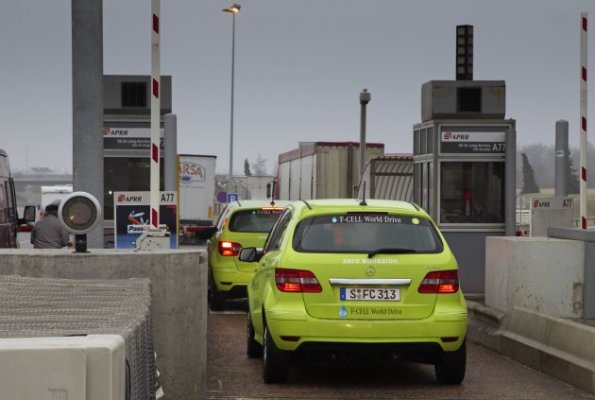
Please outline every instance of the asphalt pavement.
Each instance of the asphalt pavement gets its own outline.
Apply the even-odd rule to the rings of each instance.
[[[333,358],[327,357],[316,359],[296,358],[290,368],[290,377],[286,384],[266,385],[261,378],[262,359],[248,359],[245,352],[246,332],[246,320],[245,305],[236,301],[226,312],[208,313],[208,326],[207,394],[210,400],[227,399],[328,399],[490,399],[522,400],[545,399],[595,399],[595,397],[527,367],[475,343],[468,343],[467,377],[461,386],[440,385],[435,381],[433,366],[417,364],[386,358]]]

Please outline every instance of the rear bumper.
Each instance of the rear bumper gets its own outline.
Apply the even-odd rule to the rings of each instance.
[[[431,317],[420,320],[344,320],[340,319],[332,320],[315,319],[304,313],[275,312],[275,310],[268,310],[266,314],[266,321],[274,341],[280,349],[290,351],[334,351],[357,352],[361,349],[365,351],[375,351],[398,354],[420,353],[438,355],[443,351],[456,351],[462,344],[466,335],[467,323],[467,313],[447,314],[434,313]]]
[[[240,289],[245,295],[247,286],[254,276],[254,271],[239,271],[236,266],[233,260],[223,262],[211,266],[211,272],[213,280],[218,290],[222,292],[233,292]]]

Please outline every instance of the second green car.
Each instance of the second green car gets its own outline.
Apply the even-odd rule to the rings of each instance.
[[[238,261],[238,256],[242,247],[262,248],[269,231],[278,218],[285,209],[287,202],[274,202],[263,200],[245,200],[229,203],[222,212],[216,224],[216,231],[209,241],[208,246],[209,284],[209,301],[212,310],[221,310],[224,306],[226,298],[240,298],[246,296],[246,287],[254,275],[255,264]]]

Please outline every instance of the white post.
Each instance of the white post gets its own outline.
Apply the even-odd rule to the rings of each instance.
[[[580,162],[581,166],[580,181],[580,221],[582,229],[587,229],[587,150],[588,146],[587,125],[587,63],[588,65],[587,41],[588,14],[582,11],[581,16],[580,52],[580,62],[581,66],[580,77],[580,109],[581,119],[580,124],[581,128],[580,141]]]
[[[151,212],[150,219],[152,228],[158,228],[159,224],[159,208],[160,200],[159,196],[160,188],[160,98],[160,0],[152,0],[152,27],[151,42],[152,46],[151,59],[151,151],[150,174],[150,204]]]

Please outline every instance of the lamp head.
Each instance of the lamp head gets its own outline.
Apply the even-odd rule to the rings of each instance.
[[[224,12],[235,14],[239,13],[241,6],[242,5],[238,4],[234,3],[234,4],[225,9],[221,10]]]
[[[369,93],[367,89],[363,89],[363,92],[360,93],[360,103],[362,104],[366,104],[371,101],[371,96],[370,91]]]

